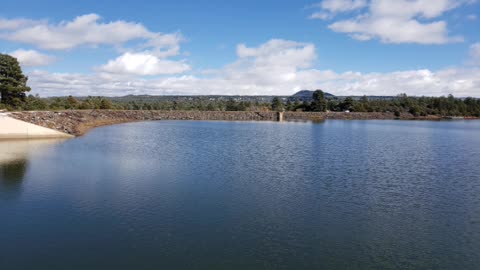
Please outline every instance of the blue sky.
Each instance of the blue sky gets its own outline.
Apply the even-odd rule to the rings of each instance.
[[[22,8],[18,8],[18,1],[3,0],[0,12],[0,46],[3,52],[16,56],[28,74],[33,91],[43,96],[66,95],[105,95],[114,96],[130,94],[241,94],[253,95],[291,94],[300,89],[322,89],[338,95],[393,95],[404,92],[410,95],[435,95],[480,96],[480,2],[473,0],[394,0],[254,1],[79,1],[68,3],[64,1],[22,1]]]

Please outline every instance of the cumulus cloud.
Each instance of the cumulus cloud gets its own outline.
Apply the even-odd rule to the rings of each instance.
[[[325,0],[318,5],[321,10],[311,15],[311,18],[326,19],[334,18],[336,14],[341,13],[352,16],[351,18],[338,20],[332,23],[328,26],[332,31],[349,34],[352,38],[363,41],[374,39],[378,39],[385,43],[406,43],[429,44],[441,44],[464,41],[462,37],[449,35],[447,22],[439,18],[447,12],[465,4],[470,4],[476,1],[468,0],[395,0],[397,1],[383,0],[357,1],[351,0]],[[358,15],[354,15],[349,12],[362,9],[362,14]]]
[[[98,14],[86,14],[75,18],[70,21],[63,21],[57,24],[46,21],[38,21],[23,19],[0,19],[0,39],[28,44],[42,49],[55,51],[62,50],[68,50],[84,46],[92,47],[103,46],[113,46],[123,54],[97,69],[106,72],[127,75],[138,75],[143,76],[181,73],[191,69],[183,60],[179,61],[167,59],[180,54],[180,44],[185,40],[180,33],[165,33],[152,32],[139,23],[120,20],[108,22],[103,22]],[[22,64],[26,66],[38,66],[50,63],[53,59],[34,51],[28,51],[18,50],[15,56],[22,60]]]
[[[480,65],[480,43],[475,43],[470,46],[470,62],[475,65]]]
[[[289,85],[294,82],[298,71],[308,68],[312,66],[316,57],[315,45],[308,43],[301,43],[287,40],[273,39],[257,47],[249,47],[244,44],[237,45],[237,61],[225,66],[223,69],[214,72],[217,78],[230,82],[234,85],[240,85],[239,88],[246,93],[255,94],[263,94],[273,93],[281,89],[280,84]],[[228,86],[229,92],[234,92],[231,86]]]
[[[141,40],[145,41],[144,46],[152,47],[159,52],[163,50],[175,50],[183,38],[178,33],[172,34],[166,34],[151,32],[146,27],[139,23],[123,21],[102,22],[100,16],[96,14],[88,14],[79,16],[70,21],[64,21],[57,24],[53,24],[46,21],[35,21],[19,19],[0,19],[0,38],[8,40],[32,45],[43,49],[54,50],[65,50],[83,46],[94,46],[105,45],[120,46],[132,40]]]
[[[100,95],[115,96],[131,94],[142,94],[163,95],[167,94],[202,95],[234,95],[290,95],[299,90],[320,88],[337,95],[394,95],[399,94],[437,96],[452,94],[456,96],[473,96],[480,97],[480,68],[454,68],[435,71],[427,70],[412,70],[384,73],[371,73],[349,72],[339,73],[329,70],[320,70],[312,68],[316,58],[315,45],[308,43],[302,43],[285,40],[271,40],[254,48],[243,44],[237,46],[237,60],[230,64],[220,69],[193,75],[150,77],[146,78],[142,77],[123,76],[117,72],[100,72],[88,75],[82,74],[54,73],[36,71],[30,73],[30,84],[35,92],[43,96],[66,95]],[[148,71],[142,71],[143,76]]]
[[[338,89],[337,91],[345,95],[361,95],[365,94],[376,95],[395,95],[399,93],[406,93],[413,96],[445,96],[449,94],[462,97],[471,96],[480,97],[479,88],[480,90],[480,69],[466,69],[458,68],[456,69],[446,69],[437,71],[423,70],[413,70],[385,73],[354,73],[350,72],[339,74],[337,81],[326,81],[324,84],[327,88],[332,87]]]
[[[23,67],[35,67],[48,65],[55,61],[55,58],[51,56],[40,53],[39,52],[34,50],[29,50],[19,49],[14,51],[9,53],[9,54],[17,59]]]
[[[321,4],[316,5],[325,11],[328,12],[335,14],[343,12],[347,12],[352,11],[366,7],[368,3],[367,0],[325,0],[320,3]]]
[[[194,76],[179,76],[163,78],[144,79],[120,77],[114,78],[100,74],[86,75],[82,74],[52,73],[36,71],[29,74],[30,84],[36,93],[45,96],[68,95],[95,95],[118,96],[130,94],[175,95],[268,95],[290,95],[301,89],[316,89],[320,88],[337,95],[395,95],[401,93],[406,93],[412,96],[445,96],[449,94],[464,97],[471,96],[480,98],[480,69],[447,69],[434,72],[429,70],[412,70],[388,73],[366,73],[352,72],[338,73],[328,70],[307,70],[298,72],[290,82],[266,85],[258,85],[246,80],[233,79],[220,76],[209,78]]]
[[[145,53],[126,53],[98,68],[98,70],[105,72],[117,74],[125,74],[145,76],[182,73],[190,70],[190,66],[180,61],[172,61],[160,58],[151,54]]]
[[[244,44],[237,45],[237,55],[241,60],[249,59],[253,60],[253,64],[257,67],[274,65],[281,66],[290,66],[298,68],[306,68],[310,67],[316,58],[315,47],[312,43],[301,43],[292,41],[277,39],[273,39],[257,47],[248,47]]]
[[[312,19],[316,19],[327,20],[333,18],[336,14],[344,12],[349,12],[361,9],[367,6],[367,0],[325,0],[320,3],[313,6],[313,7],[317,7],[321,9],[321,11],[313,13],[310,17]]]
[[[34,25],[37,22],[33,20],[25,19],[21,18],[17,19],[6,19],[0,18],[0,30],[12,30],[17,29],[23,27]]]

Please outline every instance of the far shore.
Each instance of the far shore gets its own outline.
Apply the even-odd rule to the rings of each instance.
[[[34,111],[12,112],[8,114],[11,117],[32,124],[75,136],[79,136],[83,135],[93,128],[101,126],[123,123],[145,121],[170,120],[204,120],[237,121],[312,121],[335,120],[392,120],[396,119],[403,120],[431,120],[454,119],[437,116],[415,117],[410,114],[403,114],[398,117],[389,112],[382,113],[374,112],[369,113],[351,112],[282,112],[282,116],[279,120],[279,113],[270,111],[266,112],[240,111],[161,111],[139,110],[69,110],[67,111]],[[478,119],[476,118],[453,118],[456,119]]]

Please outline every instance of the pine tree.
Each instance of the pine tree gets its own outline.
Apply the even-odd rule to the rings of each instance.
[[[1,103],[14,107],[20,107],[22,103],[24,103],[26,99],[26,92],[32,90],[27,85],[28,78],[23,73],[19,63],[17,59],[9,55],[4,54],[0,54],[0,85]]]
[[[283,109],[283,104],[279,97],[274,97],[272,101],[272,102],[271,106],[273,111],[282,111]]]
[[[326,111],[327,107],[327,104],[324,93],[322,90],[316,90],[313,94],[313,101],[311,105],[313,111],[319,112],[323,112]]]

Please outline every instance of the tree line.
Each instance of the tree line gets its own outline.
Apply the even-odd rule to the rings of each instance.
[[[95,97],[77,98],[70,96],[66,97],[44,98],[32,95],[26,96],[20,103],[17,99],[14,106],[6,106],[12,110],[85,110],[89,109],[130,110],[170,110],[193,111],[274,111],[333,112],[391,112],[399,116],[404,113],[408,113],[418,117],[431,115],[446,116],[465,116],[480,117],[480,99],[470,98],[460,99],[452,96],[444,97],[410,97],[404,94],[388,100],[369,100],[366,96],[359,98],[348,97],[340,99],[336,98],[325,99],[322,90],[314,91],[312,101],[302,101],[289,98],[281,98],[275,97],[271,103],[262,102],[240,101],[232,99],[228,100],[213,100],[206,97],[194,97],[187,99],[168,101],[139,102],[134,100],[130,101],[114,101],[105,97]]]
[[[480,117],[480,99],[468,97],[469,98],[456,98],[452,95],[445,97],[410,97],[405,94],[401,94],[391,99],[375,99],[371,100],[366,96],[359,98],[350,97],[342,98],[325,98],[323,91],[315,91],[311,102],[306,101],[302,102],[289,100],[282,102],[278,98],[272,102],[272,109],[278,111],[282,110],[289,111],[309,111],[324,112],[328,111],[339,112],[392,112],[399,116],[404,113],[409,113],[416,117],[421,116],[435,115],[442,116],[465,116]]]
[[[140,101],[136,100],[120,101],[104,97],[96,97],[76,98],[72,96],[51,98],[43,98],[27,94],[31,89],[27,85],[28,78],[24,75],[16,58],[5,54],[0,54],[0,109],[17,110],[72,110],[101,109],[128,110],[185,110],[208,111],[307,111],[323,112],[327,111],[340,112],[348,111],[353,112],[392,112],[399,116],[403,113],[409,113],[415,116],[437,115],[442,116],[469,116],[480,117],[480,99],[470,98],[458,99],[450,95],[446,97],[410,97],[405,94],[401,94],[394,98],[381,100],[377,99],[370,100],[367,96],[359,98],[349,97],[343,98],[331,97],[327,98],[322,90],[314,91],[310,101],[303,101],[294,97],[274,97],[271,103],[256,101],[244,101],[233,98],[227,99],[218,99],[202,96],[162,101],[155,100],[151,101]]]
[[[83,97],[75,97],[71,96],[65,97],[42,98],[38,96],[30,95],[24,98],[24,102],[15,107],[9,107],[9,109],[16,110],[82,110],[95,109],[99,110],[103,109],[112,110],[164,110],[199,111],[269,111],[271,107],[269,103],[262,102],[240,101],[231,99],[225,100],[212,100],[207,97],[193,97],[188,99],[184,99],[165,101],[141,101],[137,100],[121,101],[117,101],[113,98],[95,96]]]

